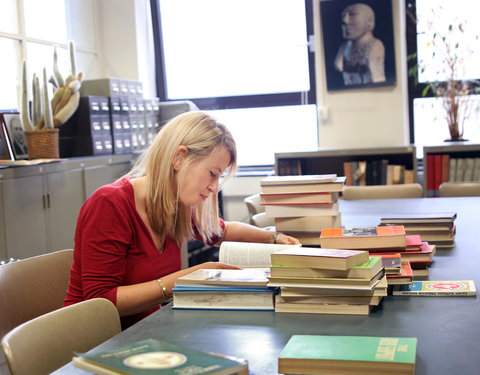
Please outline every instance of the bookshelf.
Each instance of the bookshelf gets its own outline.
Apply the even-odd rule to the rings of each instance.
[[[424,188],[425,196],[439,196],[439,186],[442,182],[449,181],[461,182],[472,181],[480,181],[480,144],[476,144],[465,142],[447,143],[435,146],[424,146],[423,151]],[[457,160],[461,160],[460,164]]]
[[[409,146],[372,148],[343,149],[338,149],[320,150],[311,152],[275,153],[275,172],[277,175],[300,174],[324,174],[335,173],[338,175],[344,175],[344,162],[360,161],[373,162],[382,160],[388,160],[388,163],[403,166],[409,170],[413,170],[414,182],[417,182],[417,166],[416,149],[414,145]]]

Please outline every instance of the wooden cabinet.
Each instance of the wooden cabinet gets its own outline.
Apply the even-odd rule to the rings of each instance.
[[[424,190],[426,196],[439,196],[439,187],[442,182],[449,181],[461,182],[480,181],[480,144],[475,144],[467,142],[460,142],[456,143],[446,143],[442,145],[434,146],[425,146],[423,149],[423,162]]]
[[[383,160],[387,160],[389,165],[398,165],[407,170],[410,170],[413,175],[413,182],[416,182],[417,164],[415,145],[400,147],[372,148],[356,149],[340,149],[322,150],[311,152],[279,153],[275,153],[275,171],[277,175],[298,174],[328,174],[335,173],[338,175],[346,175],[344,168],[344,163],[349,162],[358,162],[363,161],[367,163],[372,163]]]
[[[74,235],[78,213],[86,198],[99,186],[113,181],[128,171],[131,165],[132,155],[114,155],[114,156],[75,158],[59,162],[38,165],[7,168],[0,170],[0,260],[20,259],[67,248],[74,248]]]

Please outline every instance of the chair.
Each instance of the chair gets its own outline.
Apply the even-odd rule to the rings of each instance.
[[[265,212],[261,212],[252,216],[251,219],[253,225],[258,227],[265,228],[270,227],[275,225],[274,220],[272,217],[268,217]]]
[[[377,199],[400,198],[418,198],[423,197],[423,189],[421,185],[417,183],[410,184],[383,185],[361,186],[344,186],[342,193],[345,200],[364,199]]]
[[[68,249],[20,260],[0,266],[0,338],[15,327],[29,320],[62,307],[68,286],[70,275],[70,268],[73,261],[73,249]]]
[[[248,211],[250,216],[250,223],[255,225],[252,219],[254,215],[263,212],[265,212],[265,209],[263,205],[261,205],[260,195],[259,193],[248,196],[244,200],[244,201],[247,206]]]
[[[111,301],[103,298],[95,298],[52,311],[22,324],[5,335],[1,343],[12,375],[43,375],[49,373],[70,362],[75,352],[86,352],[117,334],[121,331],[120,320],[117,308]]]
[[[440,185],[439,189],[441,197],[449,197],[470,196],[480,196],[480,182],[445,182]]]

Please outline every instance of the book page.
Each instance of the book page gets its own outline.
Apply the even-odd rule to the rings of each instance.
[[[301,246],[299,245],[269,244],[262,243],[240,242],[223,241],[219,250],[219,261],[225,263],[245,268],[266,268],[271,266],[270,254],[280,250]]]

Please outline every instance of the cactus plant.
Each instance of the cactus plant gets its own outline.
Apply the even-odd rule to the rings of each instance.
[[[21,97],[22,101],[21,106],[21,121],[23,126],[26,131],[34,131],[34,126],[30,118],[28,102],[28,94],[27,73],[26,60],[23,60],[22,65],[22,92]]]

